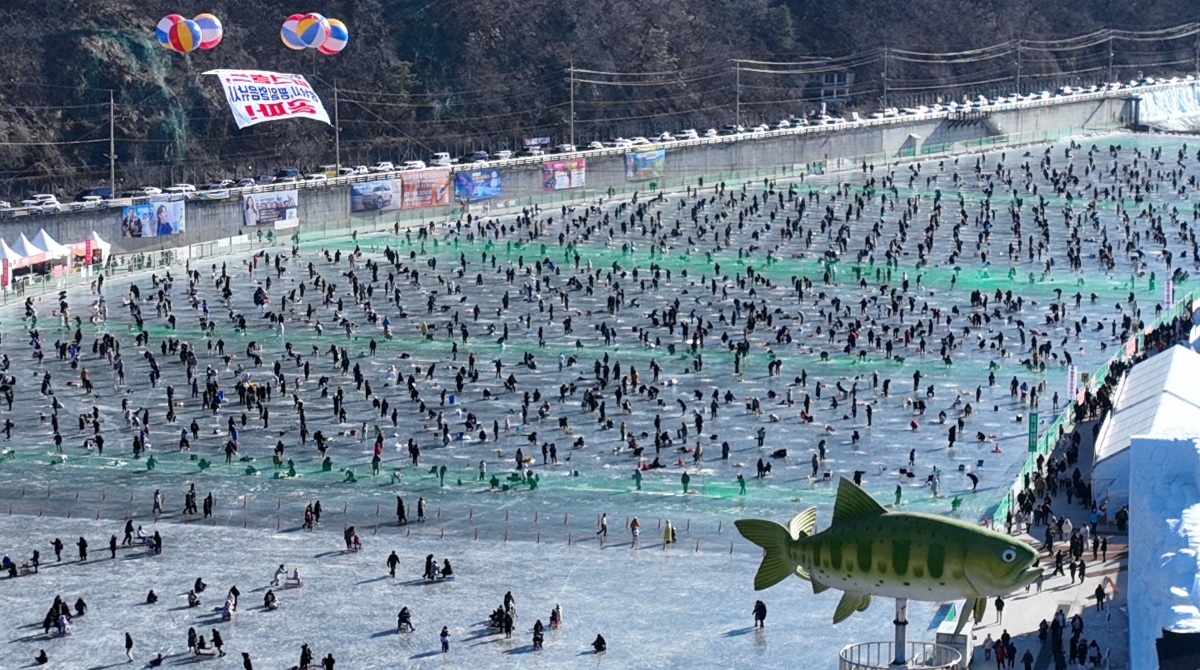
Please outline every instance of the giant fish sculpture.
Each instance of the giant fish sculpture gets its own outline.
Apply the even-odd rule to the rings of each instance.
[[[1007,594],[1032,583],[1041,571],[1036,565],[1037,552],[1026,544],[1002,534],[953,519],[921,513],[889,512],[853,482],[843,478],[840,482],[830,527],[815,535],[816,509],[811,507],[794,517],[788,527],[765,520],[739,520],[734,523],[743,537],[766,550],[755,579],[755,590],[767,589],[793,574],[811,582],[815,594],[833,587],[844,592],[832,619],[837,624],[857,611],[866,611],[873,596],[929,601],[967,600],[966,612],[973,611],[976,622],[981,620],[989,597]],[[968,619],[965,615],[960,618],[958,632]]]

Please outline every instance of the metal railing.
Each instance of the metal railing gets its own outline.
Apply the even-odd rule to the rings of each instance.
[[[973,111],[999,112],[1046,107],[1112,98],[1121,99],[1133,95],[1176,87],[1198,85],[1196,80],[1182,79],[1177,81],[1114,89],[1005,102],[993,102],[984,107],[973,104],[960,106],[954,111],[947,109],[918,113],[835,121],[779,129],[661,142],[629,147],[610,147],[559,154],[548,154],[441,167],[431,166],[425,170],[448,170],[451,174],[485,168],[509,167],[541,165],[544,161],[621,155],[663,148],[674,149],[784,137],[836,132],[951,118],[952,114]],[[242,195],[287,190],[321,188],[396,178],[409,171],[395,171],[333,177],[321,180],[300,180],[180,194],[109,199],[94,203],[62,203],[58,205],[0,210],[0,218],[127,206],[156,199],[219,200]]]
[[[895,649],[894,642],[871,642],[848,645],[843,648],[839,655],[839,670],[885,670],[892,667]],[[959,651],[948,646],[926,642],[907,642],[907,668],[933,670],[960,670],[963,666],[963,657]]]

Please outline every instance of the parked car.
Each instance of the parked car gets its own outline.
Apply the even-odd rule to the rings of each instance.
[[[587,150],[598,150],[606,148],[603,143],[596,141],[591,141],[587,146]]]
[[[448,152],[438,152],[433,155],[429,162],[430,165],[444,167],[452,166],[452,160]]]
[[[235,182],[231,180],[225,179],[226,180],[221,180],[210,183],[206,190],[221,190],[229,188],[235,185]]]
[[[257,179],[257,184],[268,184],[275,183],[278,179],[273,175],[266,174],[260,175]]]
[[[485,151],[476,151],[471,154],[468,158],[470,160],[465,160],[462,162],[482,163],[487,162],[489,158],[489,154]]]
[[[774,129],[779,130],[788,129],[792,127],[792,124],[788,120],[784,119],[778,122],[774,125]]]
[[[234,187],[248,187],[253,186],[257,183],[255,179],[251,178],[241,178],[234,183]]]
[[[513,152],[510,150],[503,150],[493,153],[493,159],[497,161],[506,161],[510,160],[513,156]]]
[[[692,129],[688,129],[681,131],[677,134],[675,139],[680,140],[692,140],[699,139],[699,136],[696,130]]]
[[[160,195],[163,193],[162,189],[155,187],[142,187],[135,190],[142,196],[147,196]]]
[[[531,146],[524,149],[523,155],[529,157],[534,157],[543,156],[544,152],[540,146]]]
[[[275,177],[279,180],[285,180],[289,178],[297,179],[302,175],[298,168],[287,168],[276,172]]]
[[[111,188],[106,186],[87,189],[76,195],[75,200],[80,201],[89,196],[95,196],[101,199],[108,199],[113,196],[113,192]]]
[[[194,185],[185,183],[178,183],[173,185],[173,186],[166,190],[166,192],[178,192],[189,193],[196,192],[197,189]],[[171,189],[176,189],[176,191],[172,191]]]
[[[560,154],[573,153],[577,151],[575,145],[571,144],[560,144],[553,148],[551,151],[552,154]]]
[[[611,141],[609,144],[612,148],[628,148],[632,146],[631,141],[627,139],[618,137]]]
[[[662,132],[657,138],[657,142],[672,142],[676,139],[671,133],[667,132]]]
[[[637,136],[629,139],[630,146],[643,146],[651,144],[645,137]]]
[[[731,136],[740,134],[745,133],[745,128],[740,125],[726,125],[721,129],[720,134],[723,135]]]
[[[34,194],[30,199],[22,201],[22,206],[32,208],[37,208],[43,211],[58,211],[62,208],[56,196],[51,194]]]
[[[415,160],[413,161],[407,161],[402,164],[400,168],[402,171],[411,170],[421,170],[427,167],[424,161]]]
[[[317,182],[326,182],[328,179],[327,175],[323,173],[313,173],[305,176],[304,181],[316,183]]]
[[[717,137],[721,134],[715,129],[711,128],[704,131],[704,137],[709,138]]]
[[[7,201],[0,201],[0,210],[4,210],[11,209],[12,207],[11,203]]]
[[[392,162],[382,161],[377,163],[369,168],[370,172],[375,173],[382,173],[395,171],[395,168]]]

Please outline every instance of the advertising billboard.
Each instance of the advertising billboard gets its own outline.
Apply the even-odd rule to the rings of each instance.
[[[243,222],[246,227],[267,226],[272,226],[276,229],[297,228],[299,224],[298,211],[298,191],[294,190],[249,194],[243,197]]]
[[[586,167],[586,159],[578,158],[568,160],[546,161],[542,163],[543,177],[543,190],[550,191],[581,187],[585,185]]]
[[[365,215],[397,210],[401,207],[402,186],[400,179],[392,179],[355,183],[350,185],[351,201],[350,210],[352,214]]]
[[[405,173],[402,177],[402,208],[406,209],[448,205],[451,201],[450,171],[446,170],[425,170]]]
[[[185,200],[172,201],[165,199],[157,200],[152,198],[150,202],[122,207],[122,237],[129,238],[155,237],[175,234],[186,230],[185,209]]]
[[[663,176],[665,167],[665,149],[658,149],[650,151],[636,152],[626,154],[626,179],[632,181],[648,180]]]
[[[454,191],[456,199],[460,201],[476,201],[499,197],[502,191],[502,177],[499,169],[484,169],[467,172],[460,172],[455,175]]]

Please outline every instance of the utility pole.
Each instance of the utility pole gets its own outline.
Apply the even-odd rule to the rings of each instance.
[[[575,145],[575,119],[574,104],[575,100],[574,85],[574,69],[572,60],[569,67],[570,104],[569,110],[570,116],[570,144]]]
[[[885,110],[889,108],[888,99],[888,84],[889,48],[885,45],[883,49],[882,89],[882,106]]]
[[[1016,64],[1016,93],[1020,96],[1022,91],[1021,87],[1022,69],[1022,39],[1018,38],[1016,42],[1016,57],[1017,55]]]
[[[115,181],[115,114],[114,93],[110,88],[110,119],[109,128],[110,132],[108,153],[110,173],[110,198],[116,196]]]
[[[1114,54],[1113,45],[1113,39],[1111,31],[1108,40],[1108,56],[1107,79],[1108,83],[1114,82],[1113,61]]]
[[[335,139],[335,177],[340,175],[340,127],[339,104],[339,93],[336,79],[334,85],[334,108],[335,112],[334,117]]]
[[[740,61],[736,59],[734,60],[735,66],[735,125],[741,126],[740,117]]]

